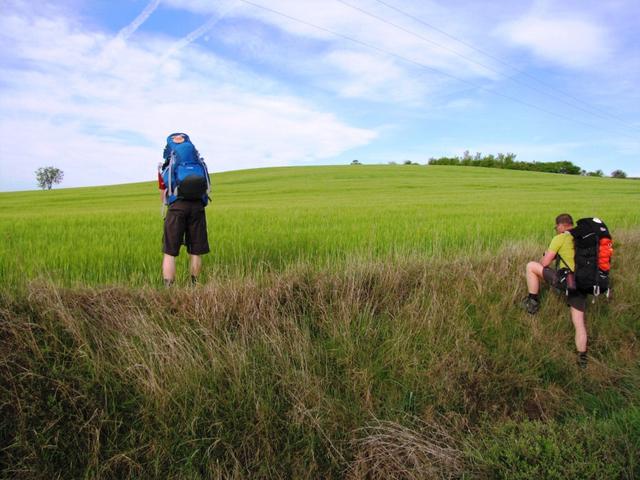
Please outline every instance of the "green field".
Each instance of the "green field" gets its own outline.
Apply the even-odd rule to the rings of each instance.
[[[275,168],[214,174],[213,204],[207,208],[212,254],[205,256],[202,283],[192,288],[186,280],[186,255],[182,254],[177,287],[160,288],[162,217],[155,183],[0,194],[0,478],[23,479],[431,479],[640,479],[640,182],[478,168],[403,165]],[[613,295],[588,304],[589,364],[585,371],[575,365],[574,332],[562,297],[544,290],[540,313],[531,317],[519,307],[525,293],[524,264],[541,255],[553,233],[553,219],[560,212],[604,218],[614,235]]]
[[[640,227],[640,182],[476,168],[403,166],[363,166],[275,168],[222,173],[213,176],[213,204],[207,209],[212,253],[205,258],[205,273],[211,275],[280,271],[297,262],[329,267],[357,260],[437,257],[492,251],[510,243],[535,242],[542,248],[552,232],[554,216],[566,210],[575,216],[602,216],[614,232]],[[3,284],[17,284],[26,279],[45,278],[67,285],[121,284],[126,285],[160,285],[159,267],[162,224],[158,192],[154,182],[129,185],[0,194],[0,277]]]

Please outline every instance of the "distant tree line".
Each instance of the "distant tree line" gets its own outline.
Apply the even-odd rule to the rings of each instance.
[[[605,175],[603,171],[599,169],[592,171],[587,171],[569,161],[545,162],[532,162],[516,161],[516,154],[512,153],[503,153],[483,155],[479,152],[472,156],[469,151],[465,151],[462,156],[431,158],[428,161],[427,165],[442,165],[469,166],[518,170],[536,171],[541,172],[598,177],[604,177]],[[627,178],[627,174],[623,171],[618,169],[611,172],[610,176],[613,178]],[[408,160],[404,160],[401,165],[420,165],[419,163]],[[359,160],[355,159],[349,164],[354,165],[363,165]],[[399,165],[394,161],[389,161],[388,165]]]
[[[484,156],[479,152],[472,156],[466,150],[462,157],[457,156],[453,157],[430,158],[428,164],[431,165],[449,165],[470,166],[507,169],[516,170],[523,170],[576,175],[584,174],[583,170],[578,166],[569,161],[547,162],[533,162],[515,161],[516,154],[512,153],[499,153],[496,155],[489,154]]]
[[[516,154],[512,153],[499,153],[496,155],[483,155],[479,152],[472,156],[469,151],[465,151],[462,156],[434,158],[429,159],[428,165],[446,165],[469,166],[533,171],[574,175],[582,175],[600,177],[604,176],[602,170],[588,172],[569,161],[545,162],[534,162],[515,161]],[[610,176],[614,178],[626,178],[626,173],[621,170],[614,170]]]

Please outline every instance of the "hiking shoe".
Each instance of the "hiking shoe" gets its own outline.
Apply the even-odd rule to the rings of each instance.
[[[530,315],[536,314],[539,310],[540,306],[540,302],[530,297],[528,297],[522,302],[522,306]]]
[[[578,352],[577,355],[577,365],[582,369],[586,369],[587,365],[587,353],[586,351],[584,352]]]

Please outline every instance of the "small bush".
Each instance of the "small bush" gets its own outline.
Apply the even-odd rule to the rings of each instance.
[[[489,428],[489,434],[478,444],[474,445],[477,462],[484,465],[489,478],[514,480],[545,479],[635,479],[640,475],[640,464],[637,454],[640,450],[640,409],[632,407],[607,418],[584,417],[563,422],[555,421],[543,422],[539,421],[509,422]]]

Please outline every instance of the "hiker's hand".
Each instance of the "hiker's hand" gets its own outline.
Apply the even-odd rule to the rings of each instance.
[[[550,251],[546,251],[540,263],[541,263],[543,267],[548,267],[552,263],[556,256],[556,252]]]

